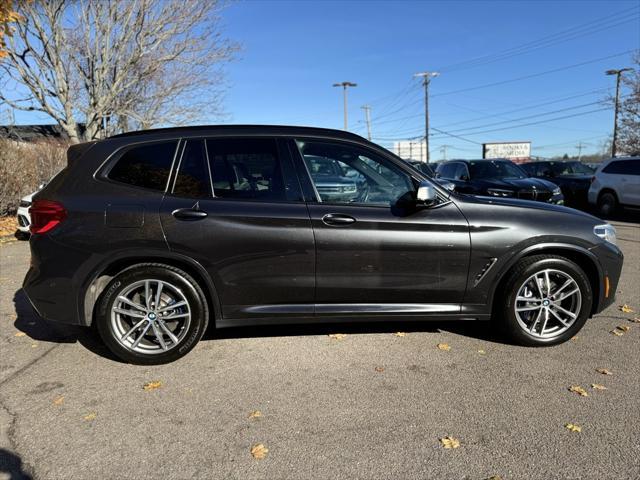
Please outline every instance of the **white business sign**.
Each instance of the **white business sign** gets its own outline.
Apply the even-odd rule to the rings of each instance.
[[[511,159],[518,159],[529,158],[531,154],[531,142],[505,142],[503,143],[487,143],[483,144],[483,158],[488,159],[502,158]]]

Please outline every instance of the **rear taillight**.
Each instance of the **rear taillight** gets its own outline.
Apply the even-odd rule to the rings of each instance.
[[[46,200],[35,200],[30,209],[31,223],[30,230],[32,234],[37,234],[49,232],[59,224],[66,218],[67,213],[63,205],[59,202]]]
[[[591,183],[592,183],[596,180],[596,176],[592,176],[591,179]]]

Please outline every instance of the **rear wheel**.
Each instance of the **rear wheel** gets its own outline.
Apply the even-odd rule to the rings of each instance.
[[[502,308],[502,324],[504,332],[517,343],[530,346],[552,345],[566,341],[577,333],[585,323],[590,313],[593,300],[593,296],[590,284],[583,270],[575,263],[565,258],[547,255],[540,255],[523,259],[513,268],[505,282],[506,294]]]
[[[139,364],[159,364],[171,362],[185,355],[192,349],[202,336],[207,326],[208,312],[204,295],[197,283],[188,274],[174,267],[157,264],[141,264],[126,270],[116,276],[109,284],[99,301],[96,320],[98,330],[104,342],[115,355],[128,362]]]
[[[605,192],[599,195],[597,206],[598,208],[598,213],[603,217],[608,217],[615,213],[618,208],[618,203],[616,195],[612,192]]]

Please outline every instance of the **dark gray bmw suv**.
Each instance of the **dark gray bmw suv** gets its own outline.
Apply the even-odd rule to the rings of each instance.
[[[494,320],[512,340],[525,345],[551,345],[572,337],[588,318],[612,303],[624,258],[615,244],[615,229],[594,217],[568,208],[525,200],[466,196],[447,191],[386,150],[353,134],[327,129],[269,126],[203,126],[142,131],[73,146],[68,150],[68,166],[35,196],[32,208],[31,266],[23,288],[42,318],[86,326],[95,324],[106,345],[119,357],[133,363],[152,364],[168,362],[185,355],[199,341],[210,321],[218,328],[254,324],[423,319]],[[341,197],[317,187],[309,165],[322,159],[332,162],[357,190]]]

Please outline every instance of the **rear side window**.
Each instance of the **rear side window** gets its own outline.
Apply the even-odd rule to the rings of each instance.
[[[241,199],[254,199],[268,201],[275,201],[286,200],[286,194],[276,140],[272,139],[252,138],[234,138],[230,139],[208,139],[206,142],[213,183],[214,197]]]
[[[113,180],[139,187],[161,191],[165,190],[175,152],[177,141],[155,143],[132,147],[123,154],[109,173],[108,177]]]
[[[603,173],[610,174],[636,175],[640,175],[640,160],[621,160],[617,161],[613,161],[602,170]]]
[[[209,170],[206,161],[206,157],[204,149],[204,142],[201,140],[189,140],[186,144],[183,150],[175,183],[173,193],[180,196],[194,198],[206,198],[212,196],[210,181]]]

